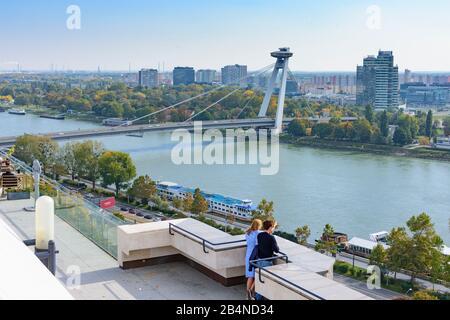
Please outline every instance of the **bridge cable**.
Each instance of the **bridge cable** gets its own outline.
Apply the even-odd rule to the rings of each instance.
[[[221,102],[238,91],[242,89],[241,88],[237,88],[229,93],[228,94],[217,101],[211,104],[199,112],[191,116],[191,117],[184,121],[184,123],[188,122],[199,115],[205,112],[209,109],[213,107]]]
[[[198,98],[202,97],[219,90],[225,87],[227,87],[228,86],[223,84],[221,85],[208,91],[202,93],[193,97],[189,98],[159,110],[143,116],[133,120],[131,120],[131,123],[133,123],[144,119],[160,113],[165,111],[176,107],[194,100]],[[262,70],[265,72],[274,66],[276,64],[272,64],[260,69],[259,69],[257,75],[263,73],[259,71]],[[239,79],[238,82],[239,82],[248,78],[254,74],[250,74],[246,76]],[[119,127],[126,126],[128,126],[128,123],[124,123],[119,126]]]
[[[191,116],[191,117],[184,121],[184,123],[189,121],[208,110],[221,102],[236,92],[243,89],[239,87],[217,101],[208,106],[199,112]],[[240,79],[239,82],[243,79],[249,78],[251,76],[258,76],[266,72],[272,68],[275,64],[273,64],[268,66],[253,74],[247,76]]]

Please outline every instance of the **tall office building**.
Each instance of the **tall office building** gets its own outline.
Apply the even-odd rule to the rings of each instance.
[[[399,80],[398,67],[394,65],[394,57],[391,51],[379,51],[378,57],[370,56],[364,59],[363,66],[357,66],[357,105],[370,105],[377,109],[383,109],[395,107],[398,107],[399,103]]]
[[[198,70],[196,74],[196,81],[197,83],[212,84],[215,80],[216,75],[216,71],[215,70],[203,69],[202,70]]]
[[[403,78],[404,83],[410,83],[411,81],[411,70],[407,69],[405,69],[404,76],[404,80]]]
[[[175,67],[173,71],[173,84],[174,86],[179,85],[186,85],[193,84],[195,81],[195,73],[194,68],[190,67]]]
[[[231,65],[223,67],[221,71],[222,77],[222,83],[226,85],[238,85],[242,87],[246,87],[248,82],[247,81],[246,76],[247,78],[247,66],[243,65],[239,65],[235,64],[237,65]]]
[[[155,69],[141,69],[139,72],[138,76],[138,80],[139,86],[150,88],[157,87],[159,83],[158,75],[158,71]]]

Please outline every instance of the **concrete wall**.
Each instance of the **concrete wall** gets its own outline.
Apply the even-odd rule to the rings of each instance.
[[[232,285],[244,281],[246,245],[244,241],[234,244],[212,245],[231,241],[244,240],[244,236],[231,236],[221,231],[193,219],[175,220],[123,226],[118,227],[118,262],[123,269],[173,261],[183,259],[204,273],[225,285]],[[263,270],[263,283],[256,276],[256,290],[269,299],[296,300],[318,299],[305,292],[313,292],[326,299],[350,299],[359,300],[367,297],[332,280],[334,259],[284,239],[277,237],[277,241],[282,252],[289,256],[289,264],[278,260],[274,266],[267,268],[274,276]],[[208,253],[204,252],[202,239],[206,239],[212,243],[205,248]],[[172,235],[169,231],[169,222],[178,227],[172,227]],[[301,287],[292,286],[289,282]]]

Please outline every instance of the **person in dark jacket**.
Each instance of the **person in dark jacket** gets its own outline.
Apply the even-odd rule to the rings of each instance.
[[[258,240],[258,259],[263,259],[275,257],[275,253],[279,253],[279,248],[273,233],[277,225],[276,221],[268,220],[263,223],[263,232],[260,233],[257,238]]]
[[[257,237],[258,247],[258,260],[271,258],[275,256],[275,253],[279,253],[279,248],[276,240],[273,233],[277,226],[276,222],[272,220],[266,220],[263,224],[263,230],[259,233]],[[273,265],[273,260],[267,260],[265,261],[260,261],[256,264],[261,268],[267,267]],[[256,293],[256,300],[262,300],[262,296]]]

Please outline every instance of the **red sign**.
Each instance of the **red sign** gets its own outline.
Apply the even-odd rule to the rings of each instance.
[[[116,203],[115,198],[113,197],[105,199],[104,199],[100,201],[100,207],[104,209],[109,209],[114,207]]]

